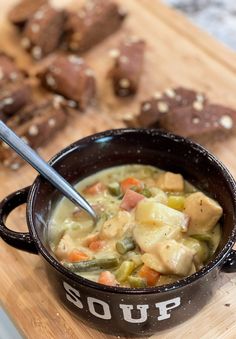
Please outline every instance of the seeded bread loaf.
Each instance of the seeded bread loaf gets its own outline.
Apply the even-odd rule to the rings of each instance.
[[[134,37],[124,40],[120,45],[119,50],[113,50],[113,55],[115,56],[115,60],[114,65],[109,74],[112,80],[114,92],[117,96],[123,97],[135,94],[137,92],[142,71],[143,65],[144,54],[145,46],[145,42],[142,40]]]
[[[74,107],[78,106],[83,111],[89,103],[90,104],[94,100],[96,92],[96,82],[94,72],[87,65],[83,59],[75,55],[61,55],[59,54],[54,56],[51,60],[50,64],[45,67],[42,71],[38,73],[38,76],[41,80],[42,85],[51,91],[59,94],[73,101],[74,101]]]
[[[65,126],[67,118],[62,108],[55,104],[53,99],[51,99],[43,102],[30,104],[23,109],[15,116],[8,120],[7,125],[12,129],[28,144],[33,148],[36,149],[42,146],[51,141],[56,132],[60,130]],[[16,170],[22,165],[22,161],[14,151],[10,149],[8,145],[1,141],[0,146],[0,162],[3,166],[11,169]]]
[[[17,26],[21,29],[23,28],[25,24],[29,19],[38,9],[40,7],[48,2],[48,0],[21,0],[12,8],[8,14],[8,18],[11,23]]]
[[[9,82],[11,82],[13,83],[17,81],[21,80],[25,77],[25,73],[18,68],[14,61],[14,59],[3,52],[0,52],[0,87],[1,89],[3,85]]]
[[[23,32],[23,37],[21,41],[22,46],[27,50],[30,51],[34,59],[38,60],[50,53],[54,51],[59,45],[64,29],[64,25],[66,17],[65,11],[61,10],[57,10],[46,4],[46,5],[41,6],[27,22]]]
[[[69,13],[66,25],[67,39],[67,44],[69,49],[73,51],[79,52],[83,52],[89,49],[100,42],[113,33],[118,29],[119,29],[126,15],[125,13],[121,11],[116,3],[112,1],[108,0],[87,0],[84,6],[78,13],[72,12]]]
[[[127,126],[140,127],[156,127],[194,140],[208,146],[212,145],[216,142],[224,139],[236,133],[236,111],[222,105],[210,104],[207,97],[202,93],[182,87],[172,89],[170,87],[163,92],[156,92],[152,98],[142,103],[140,114],[132,120],[127,122]]]
[[[207,102],[206,96],[202,93],[189,89],[182,87],[178,87],[176,88],[169,88],[162,92],[158,92],[154,93],[153,97],[143,102],[141,105],[140,113],[137,118],[136,125],[144,127],[151,127],[159,125],[159,120],[167,114],[169,114],[172,110],[176,108],[189,106],[198,111],[202,109]]]
[[[236,132],[236,111],[225,106],[219,105],[206,104],[200,111],[200,109],[196,110],[193,106],[189,106],[173,109],[168,114],[164,114],[162,118],[159,122],[159,127],[179,135],[192,139],[205,145],[222,140]]]
[[[31,87],[27,80],[24,80],[16,82],[13,83],[9,82],[4,85],[2,90],[0,90],[0,117],[3,121],[7,121],[10,117],[16,114],[20,109],[31,101]]]

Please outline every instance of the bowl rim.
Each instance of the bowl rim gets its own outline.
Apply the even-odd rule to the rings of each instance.
[[[33,210],[34,202],[37,197],[36,193],[40,184],[42,178],[40,175],[36,177],[30,189],[27,201],[26,212],[26,216],[30,234],[39,252],[48,263],[61,274],[70,279],[75,283],[101,291],[119,294],[159,294],[182,289],[191,284],[193,284],[217,267],[220,269],[220,266],[225,260],[229,254],[236,240],[236,183],[232,175],[226,167],[220,160],[201,145],[191,140],[159,129],[131,128],[122,128],[118,129],[112,129],[87,136],[74,142],[60,151],[50,159],[49,164],[53,166],[69,154],[74,151],[83,144],[87,144],[95,142],[99,139],[107,138],[132,133],[144,133],[162,137],[174,140],[177,142],[184,142],[187,146],[192,148],[199,152],[209,159],[207,161],[213,161],[215,165],[217,165],[229,186],[233,199],[232,203],[235,207],[234,222],[230,237],[222,249],[213,260],[212,260],[200,270],[193,274],[177,281],[173,283],[153,287],[139,288],[133,288],[114,286],[107,286],[82,277],[70,271],[57,261],[43,245],[34,226]]]

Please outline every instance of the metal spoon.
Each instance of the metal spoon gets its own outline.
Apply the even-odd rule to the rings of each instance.
[[[53,168],[48,164],[32,149],[20,138],[9,128],[0,120],[0,138],[6,143],[13,149],[25,160],[45,178],[64,195],[71,201],[76,205],[77,205],[89,214],[93,219],[96,223],[97,217],[96,213],[88,202]]]

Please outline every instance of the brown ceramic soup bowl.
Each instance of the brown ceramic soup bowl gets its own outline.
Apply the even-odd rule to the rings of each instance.
[[[76,142],[60,152],[49,162],[55,169],[73,185],[87,176],[103,169],[122,164],[146,164],[156,166],[163,169],[181,173],[185,178],[202,190],[208,193],[219,202],[223,208],[224,212],[221,222],[223,230],[223,235],[218,249],[211,261],[198,272],[173,284],[139,289],[105,286],[83,278],[69,271],[58,262],[50,249],[48,242],[48,222],[55,206],[61,197],[54,187],[42,177],[38,176],[31,187],[25,188],[9,196],[2,201],[0,207],[0,234],[3,240],[13,247],[40,255],[45,264],[49,280],[57,296],[66,307],[82,320],[100,330],[118,335],[148,335],[169,328],[182,322],[196,313],[208,302],[214,291],[220,271],[236,271],[236,252],[232,250],[236,235],[236,185],[234,179],[222,163],[202,147],[193,142],[177,136],[154,129],[123,129],[108,131],[90,136]],[[12,210],[26,201],[27,205],[27,220],[29,233],[18,233],[8,229],[5,224],[7,217]]]

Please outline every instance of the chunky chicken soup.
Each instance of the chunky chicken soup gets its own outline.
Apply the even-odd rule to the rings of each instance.
[[[138,288],[160,285],[170,283],[192,274],[198,270],[209,261],[219,245],[221,234],[219,220],[222,215],[222,208],[216,201],[194,187],[183,178],[181,174],[162,171],[155,167],[143,165],[125,165],[104,170],[88,177],[80,182],[76,187],[81,194],[87,199],[96,211],[100,219],[95,226],[91,219],[84,211],[80,210],[67,200],[63,198],[56,208],[51,220],[49,229],[50,246],[58,260],[67,268],[77,274],[86,278],[105,285]]]

